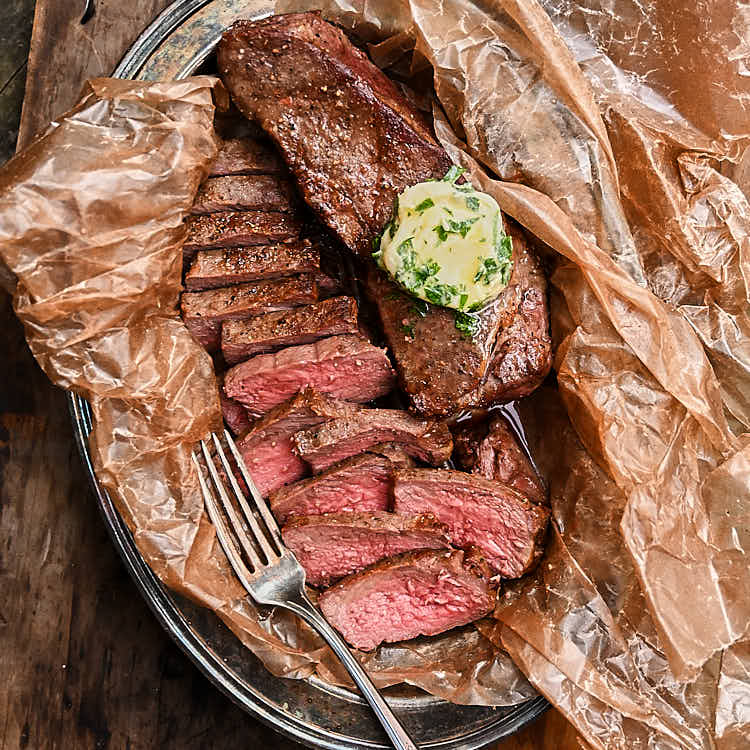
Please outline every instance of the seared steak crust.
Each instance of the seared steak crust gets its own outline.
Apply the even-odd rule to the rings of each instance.
[[[210,178],[201,185],[191,210],[191,214],[208,214],[235,210],[239,211],[258,210],[273,212],[290,212],[294,205],[294,195],[291,183],[287,180],[272,175],[231,175]]]
[[[286,169],[277,152],[270,143],[248,137],[234,137],[226,140],[222,143],[216,158],[210,168],[210,177],[247,174],[247,175],[264,174],[282,175],[286,173]]]
[[[379,232],[390,217],[393,198],[405,188],[426,179],[442,177],[450,168],[450,159],[434,138],[417,110],[365,54],[352,45],[342,31],[324,21],[317,12],[274,16],[256,21],[238,21],[226,31],[218,47],[218,67],[237,107],[249,118],[257,121],[279,146],[307,201],[348,247],[363,255],[369,252],[372,237]]]

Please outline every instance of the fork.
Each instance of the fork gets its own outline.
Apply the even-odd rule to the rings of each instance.
[[[307,622],[327,643],[346,668],[385,730],[396,750],[417,750],[417,747],[339,634],[330,625],[305,593],[305,571],[292,553],[283,543],[280,531],[270,510],[258,491],[230,434],[224,429],[224,437],[244,481],[249,490],[257,515],[252,510],[240,487],[218,436],[212,432],[210,437],[240,512],[236,510],[205,440],[200,441],[202,456],[224,510],[225,516],[210,489],[197,454],[192,454],[208,514],[214,524],[219,541],[235,573],[250,596],[258,603],[286,608]],[[247,565],[233,537],[232,531],[245,554]]]

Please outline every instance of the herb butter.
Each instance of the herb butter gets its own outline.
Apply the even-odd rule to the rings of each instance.
[[[458,184],[457,180],[464,170],[454,165],[443,179],[419,183],[404,190],[394,202],[393,217],[375,241],[373,256],[379,266],[387,271],[397,284],[414,296],[431,303],[468,312],[479,309],[486,302],[495,297],[507,286],[512,271],[512,246],[510,237],[504,233],[500,210],[494,199],[488,194],[474,190],[470,183]]]

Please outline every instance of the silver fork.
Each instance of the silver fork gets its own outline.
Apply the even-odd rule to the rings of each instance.
[[[305,572],[290,550],[285,547],[278,527],[270,510],[258,491],[230,434],[225,429],[224,436],[252,498],[257,515],[252,510],[241,490],[219,439],[215,433],[210,434],[214,447],[241,514],[237,513],[205,441],[199,442],[203,458],[225,512],[225,517],[209,488],[203,469],[196,453],[192,454],[208,513],[216,529],[218,539],[242,585],[257,603],[287,608],[304,620],[322,636],[344,665],[378,718],[396,750],[418,750],[416,746],[364,670],[354,657],[345,642],[329,624],[305,594]],[[236,536],[250,566],[246,565],[231,532]]]

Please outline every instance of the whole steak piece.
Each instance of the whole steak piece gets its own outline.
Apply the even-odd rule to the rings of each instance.
[[[442,178],[451,166],[450,158],[438,144],[420,114],[393,83],[362,52],[351,44],[342,31],[323,20],[317,12],[274,16],[256,21],[238,21],[225,33],[218,47],[219,69],[236,105],[246,117],[256,121],[276,142],[298,182],[305,200],[349,248],[362,255],[369,254],[372,239],[391,217],[393,198],[407,187],[431,178]]]

